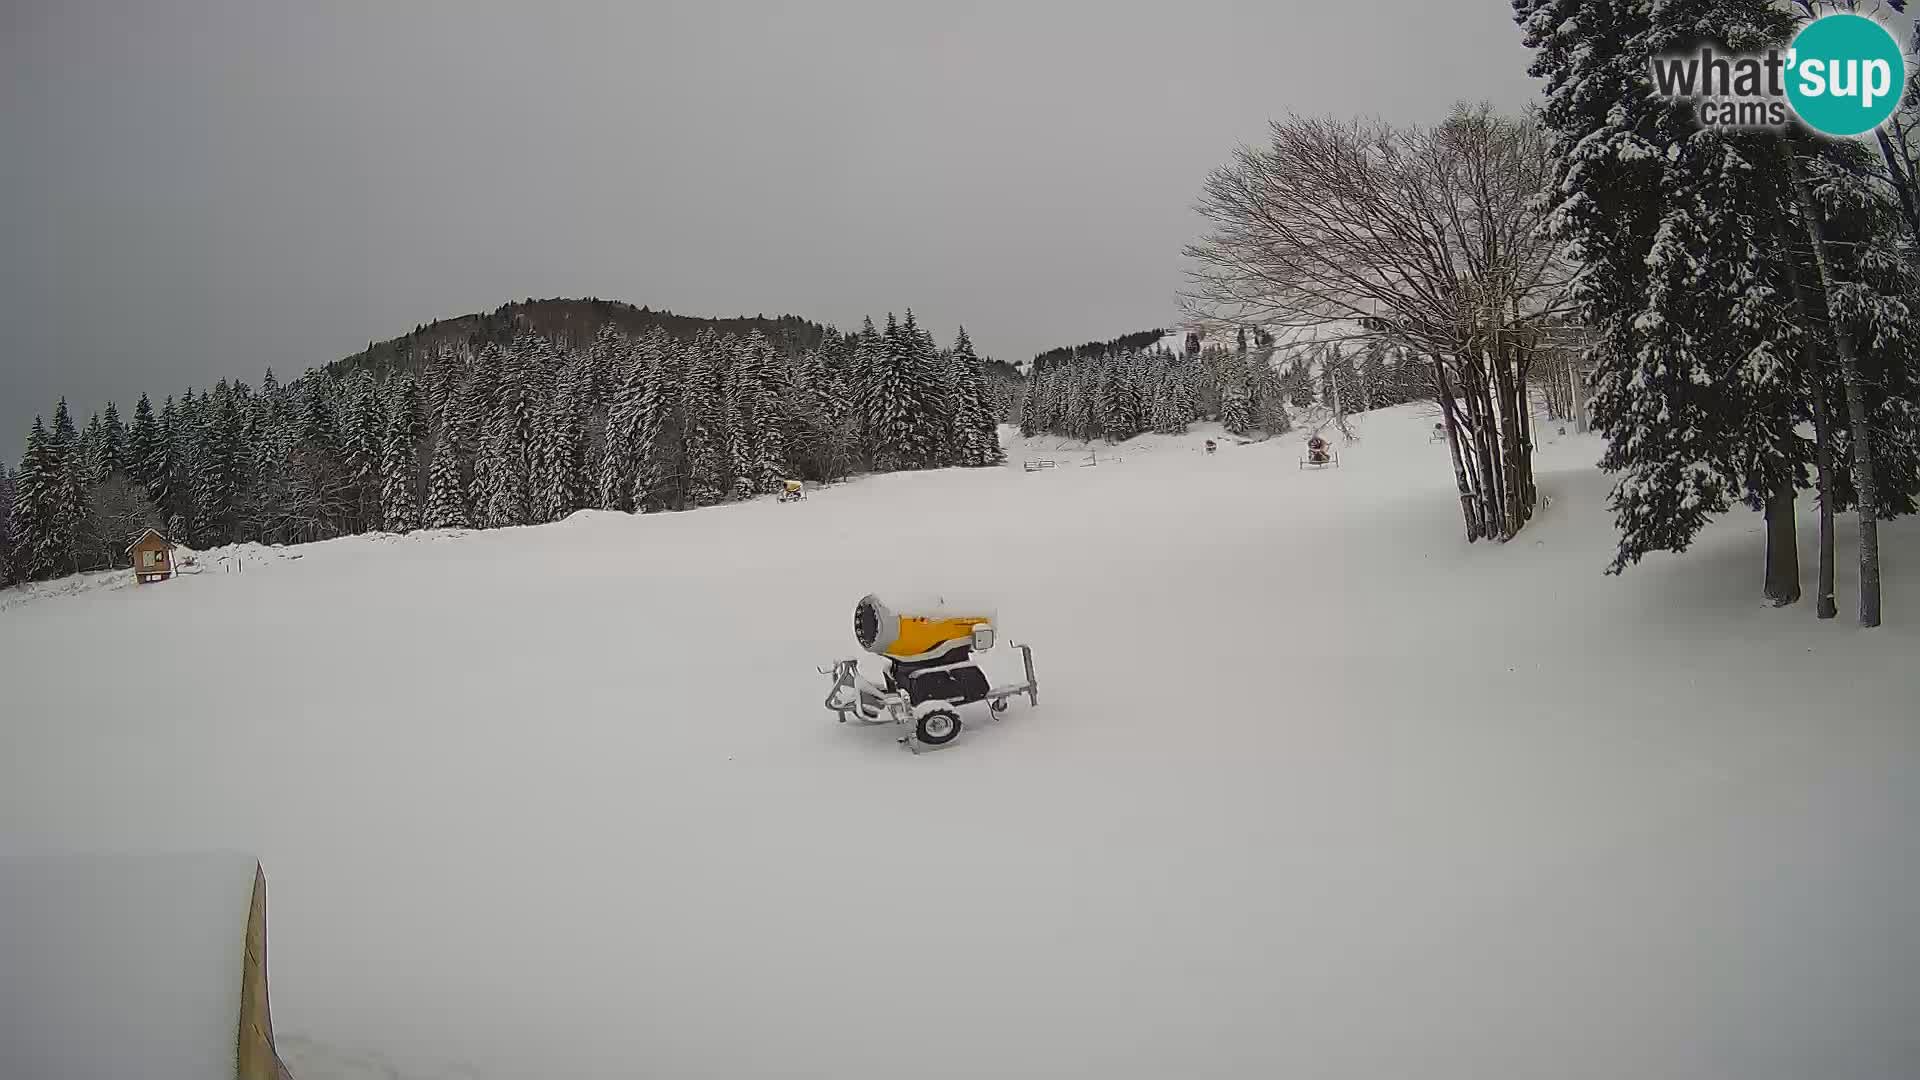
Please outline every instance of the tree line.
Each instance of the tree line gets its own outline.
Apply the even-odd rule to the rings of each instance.
[[[1164,329],[1156,328],[1122,335],[1110,340],[1084,343],[1080,345],[1055,347],[1036,354],[1029,366],[1029,372],[1036,372],[1052,364],[1067,361],[1078,356],[1095,356],[1113,353],[1145,350],[1154,345],[1167,333]]]
[[[723,335],[710,329],[685,342],[660,327],[632,337],[605,325],[586,348],[572,348],[526,329],[504,346],[453,347],[380,380],[366,367],[313,370],[285,385],[269,369],[257,389],[235,380],[165,398],[157,408],[143,393],[128,423],[112,402],[80,429],[63,398],[50,425],[36,417],[18,471],[0,468],[0,583],[125,565],[125,545],[148,526],[199,550],[233,542],[294,543],[373,531],[503,527],[559,520],[583,508],[653,512],[705,506],[776,490],[788,478],[831,481],[859,472],[996,464],[1003,459],[997,429],[1010,395],[961,330],[952,347],[942,350],[909,313],[846,335],[828,327],[817,347],[784,353],[761,332]]]
[[[1308,413],[1317,422],[1433,396],[1425,369],[1378,340],[1359,350],[1336,343],[1279,349],[1272,334],[1241,328],[1234,348],[1207,347],[1194,357],[1179,356],[1163,349],[1113,348],[1058,356],[1031,372],[1021,407],[1021,430],[1027,436],[1044,433],[1082,440],[1120,441],[1147,432],[1184,433],[1193,422],[1215,421],[1237,436],[1281,434],[1292,429],[1295,420],[1288,407]]]

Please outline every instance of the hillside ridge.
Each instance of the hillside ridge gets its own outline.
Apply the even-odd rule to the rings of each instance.
[[[398,369],[412,370],[424,359],[446,349],[463,347],[476,350],[488,344],[504,345],[523,327],[570,348],[585,347],[605,324],[631,336],[661,328],[678,340],[689,340],[708,328],[723,335],[762,332],[785,354],[819,346],[827,326],[793,314],[714,317],[693,316],[596,297],[511,300],[488,312],[473,312],[417,325],[411,332],[370,344],[367,348],[325,365],[325,370],[342,376],[367,367],[376,377]]]

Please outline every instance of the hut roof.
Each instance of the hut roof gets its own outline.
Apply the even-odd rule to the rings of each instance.
[[[170,540],[153,528],[148,528],[133,539],[126,550],[130,551],[139,546],[150,536],[157,538],[170,549],[175,546]]]

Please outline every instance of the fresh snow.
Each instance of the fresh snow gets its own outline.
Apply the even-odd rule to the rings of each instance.
[[[66,1080],[131,1078],[211,1080],[234,1076],[247,920],[257,864],[252,855],[217,853],[121,855],[0,856],[0,1076],[15,1080]]]
[[[198,551],[177,545],[172,553],[176,577],[203,574],[240,573],[304,557],[315,545],[286,546],[244,542]],[[94,591],[133,588],[139,585],[129,567],[95,571],[44,581],[30,582],[0,591],[0,611],[50,598],[71,596]],[[400,539],[388,534],[371,534],[353,539],[359,543]]]
[[[1852,519],[1841,521],[1840,621],[1812,618],[1814,522],[1803,499],[1806,600],[1782,611],[1760,604],[1762,521],[1742,510],[1709,526],[1691,552],[1604,577],[1614,544],[1596,439],[1543,432],[1539,480],[1551,503],[1513,544],[1465,544],[1445,445],[1427,441],[1433,418],[1412,405],[1363,417],[1338,470],[1298,471],[1303,432],[1202,454],[1205,429],[1104,448],[1090,468],[1061,439],[1009,437],[1006,468],[872,476],[782,506],[769,499],[675,515],[579,514],[554,526],[334,540],[244,571],[42,598],[0,611],[0,851],[232,848],[258,852],[273,885],[270,948],[274,1025],[298,1080],[356,1077],[1203,1077],[1878,1080],[1920,1070],[1920,829],[1920,613],[1920,532],[1907,520],[1883,527],[1888,625],[1853,628]],[[816,667],[853,654],[851,607],[866,592],[988,592],[1001,610],[991,681],[1018,678],[1016,641],[1033,644],[1041,700],[992,723],[978,705],[950,747],[908,755],[891,728],[836,724]],[[1061,468],[1025,473],[1027,456],[1056,456]]]

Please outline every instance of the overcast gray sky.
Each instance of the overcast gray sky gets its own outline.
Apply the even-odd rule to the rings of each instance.
[[[64,393],[79,413],[233,375],[255,383],[268,364],[285,378],[426,322],[528,296],[595,295],[697,314],[791,312],[842,325],[910,306],[944,340],[963,321],[984,351],[1003,359],[1168,322],[1201,180],[1235,142],[1261,139],[1267,119],[1293,111],[1434,121],[1458,98],[1518,107],[1535,95],[1507,0],[1046,2],[540,3],[0,0],[0,452],[17,461],[24,425]]]

